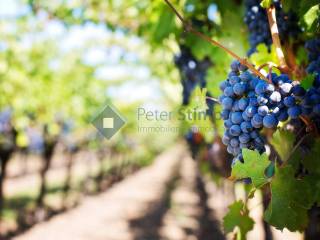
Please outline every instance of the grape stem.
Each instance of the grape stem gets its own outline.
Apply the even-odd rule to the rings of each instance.
[[[279,68],[275,63],[271,62],[266,62],[268,63],[265,63],[260,66],[259,67],[258,69],[259,71],[265,67],[268,66],[268,68],[276,68],[280,70]]]
[[[275,46],[276,54],[278,58],[280,64],[279,69],[280,67],[281,72],[291,75],[291,70],[288,66],[286,62],[284,54],[281,46],[281,42],[280,40],[278,27],[276,17],[276,10],[275,6],[271,5],[270,7],[266,9],[269,25],[272,38],[273,45]]]
[[[224,46],[223,45],[204,34],[200,32],[193,27],[191,23],[187,22],[182,16],[175,8],[170,2],[169,0],[164,0],[166,3],[171,9],[179,19],[182,23],[185,30],[186,31],[191,33],[208,42],[213,45],[218,47],[222,49],[234,58],[238,60],[241,64],[247,66],[252,72],[253,73],[262,79],[266,81],[268,81],[268,79],[260,72],[255,68],[253,64],[250,63],[246,58],[242,58],[229,49]]]
[[[216,98],[211,97],[207,96],[205,97],[207,98],[205,99],[210,100],[216,103],[220,104],[220,101]]]

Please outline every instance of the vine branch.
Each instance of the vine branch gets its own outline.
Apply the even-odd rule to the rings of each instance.
[[[232,51],[213,39],[195,29],[192,25],[191,23],[187,22],[171,3],[169,0],[164,0],[166,3],[171,9],[179,19],[182,23],[186,31],[191,33],[208,42],[215,46],[216,46],[222,49],[234,58],[238,60],[241,64],[247,66],[252,72],[253,73],[258,76],[262,79],[266,81],[268,81],[268,80],[260,71],[255,68],[253,64],[250,63],[247,59],[239,57],[239,56]]]
[[[290,69],[287,64],[285,58],[281,45],[281,41],[280,40],[278,27],[276,19],[276,11],[275,6],[271,5],[270,7],[266,9],[269,24],[272,40],[275,47],[276,53],[280,64],[279,68],[280,68],[282,72],[289,74],[290,74]]]

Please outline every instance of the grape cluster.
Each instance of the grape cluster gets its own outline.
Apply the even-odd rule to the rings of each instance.
[[[252,74],[246,67],[241,65],[235,60],[231,65],[231,71],[228,76],[228,79],[220,84],[220,88],[223,93],[220,97],[219,101],[220,101],[223,107],[221,114],[221,116],[224,121],[224,125],[226,130],[222,139],[223,143],[227,146],[227,151],[231,154],[235,156],[234,161],[242,160],[241,148],[258,149],[261,153],[265,150],[264,145],[264,141],[259,132],[263,126],[258,126],[255,122],[258,115],[257,110],[258,104],[255,90],[256,86],[260,80],[252,75]]]
[[[301,102],[302,114],[310,117],[313,121],[317,122],[319,120],[320,110],[320,39],[316,38],[306,42],[305,47],[307,49],[308,53],[309,64],[306,69],[309,74],[314,74],[314,79],[312,87],[306,91]]]
[[[316,117],[318,118],[320,115],[320,75],[318,74],[317,73],[313,82],[313,86],[309,89],[305,93],[301,102],[301,106],[302,112],[303,115],[308,116],[314,119]]]
[[[266,10],[260,6],[260,0],[246,0],[245,3],[246,11],[245,15],[244,20],[248,27],[250,35],[249,38],[249,42],[251,47],[247,54],[250,55],[255,52],[258,44],[263,43],[270,47],[272,40],[270,32],[269,27],[268,19],[266,14]],[[274,0],[274,5],[276,8],[276,12],[277,22],[281,39],[289,38],[290,36],[294,38],[299,34],[300,30],[297,24],[298,20],[297,16],[291,12],[285,13],[282,8],[281,4],[279,0]]]
[[[231,65],[231,71],[228,76],[228,79],[221,83],[220,88],[223,92],[219,99],[223,108],[221,114],[226,130],[223,137],[223,142],[227,147],[228,153],[235,155],[234,162],[242,159],[241,148],[256,149],[261,153],[265,151],[265,144],[260,132],[263,127],[268,128],[275,128],[280,121],[286,121],[289,117],[293,119],[298,118],[301,114],[305,114],[303,107],[301,106],[304,101],[305,97],[308,93],[302,88],[298,82],[291,81],[288,76],[284,74],[278,75],[274,73],[267,77],[272,81],[269,83],[255,76],[244,66],[235,60]]]
[[[1,133],[5,133],[8,132],[11,128],[11,126],[10,125],[12,112],[10,108],[6,108],[0,112],[0,135]]]
[[[16,130],[13,126],[12,121],[12,109],[8,107],[6,108],[0,112],[0,157],[1,155],[0,161],[4,160],[4,159],[8,160],[9,157],[14,150],[15,146],[16,148],[15,141],[17,134]]]
[[[190,49],[185,46],[181,46],[181,53],[175,56],[175,63],[178,68],[180,72],[183,89],[183,105],[188,105],[190,98],[192,92],[196,86],[200,86],[202,88],[206,87],[206,81],[205,77],[208,69],[211,66],[211,62],[207,59],[201,60],[203,61],[198,61],[192,54]]]
[[[306,48],[308,52],[309,64],[306,70],[307,70],[308,73],[315,73],[320,74],[320,39],[313,39],[306,42],[305,47]]]
[[[28,150],[32,153],[36,153],[38,154],[43,152],[44,150],[44,141],[43,134],[39,128],[33,127],[29,127],[26,129],[26,133],[27,135],[29,144],[28,145]]]

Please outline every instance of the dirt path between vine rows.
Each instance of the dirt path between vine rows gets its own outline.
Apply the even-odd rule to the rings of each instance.
[[[158,227],[157,221],[161,220],[162,210],[166,208],[164,204],[163,198],[167,196],[167,192],[177,175],[178,169],[184,154],[186,153],[185,145],[177,144],[171,149],[159,156],[151,166],[145,168],[117,184],[108,191],[99,195],[87,198],[76,208],[53,218],[47,222],[39,224],[23,234],[14,238],[16,240],[72,240],[98,240],[102,239],[107,240],[117,240],[136,239],[137,229],[137,225],[143,220],[148,223],[148,215],[152,221],[145,225],[147,229],[151,232],[153,231],[152,227]]]

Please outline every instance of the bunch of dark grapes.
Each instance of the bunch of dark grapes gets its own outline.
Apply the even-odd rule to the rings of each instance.
[[[12,112],[10,108],[7,108],[3,110],[0,113],[0,134],[3,133],[3,134],[9,131],[10,131],[11,127],[11,124],[10,126]]]
[[[181,46],[181,50],[180,54],[175,56],[175,63],[178,68],[180,72],[183,89],[183,105],[188,105],[190,100],[191,95],[196,86],[198,86],[201,88],[206,88],[206,81],[205,77],[208,69],[211,65],[211,62],[207,58],[199,62],[192,54],[189,48],[185,46]]]
[[[10,108],[6,108],[0,112],[0,161],[5,160],[7,160],[14,150],[16,146],[15,142],[16,138],[17,132],[13,125],[12,120],[12,111]]]
[[[305,47],[307,49],[308,53],[309,64],[307,68],[307,72],[309,73],[313,73],[320,74],[320,39],[313,39],[306,42]]]
[[[288,118],[297,119],[303,112],[301,105],[307,93],[298,82],[291,81],[287,75],[283,74],[279,75],[273,74],[267,77],[272,81],[270,83],[255,76],[244,66],[235,60],[231,65],[231,71],[228,76],[228,79],[221,83],[220,88],[223,92],[219,99],[223,107],[221,116],[224,121],[224,125],[226,130],[223,137],[223,142],[227,147],[228,152],[234,155],[234,162],[238,160],[242,160],[242,153],[241,149],[246,148],[259,151],[261,153],[265,151],[265,144],[264,140],[260,134],[260,131],[263,127],[268,128],[273,128],[277,127],[279,122],[288,120]]]
[[[185,136],[185,138],[190,148],[191,153],[193,158],[195,158],[200,149],[200,148],[204,142],[203,136],[198,132],[191,129],[190,129]]]
[[[26,129],[26,133],[28,138],[29,143],[28,148],[29,152],[38,154],[43,153],[44,149],[44,140],[42,130],[41,132],[40,128],[34,127],[29,127]]]
[[[227,151],[235,157],[233,162],[240,160],[242,161],[242,155],[241,148],[257,149],[261,152],[265,151],[264,141],[259,132],[263,126],[258,126],[253,123],[254,116],[257,114],[257,108],[258,104],[256,95],[255,88],[259,81],[259,78],[253,76],[251,72],[244,66],[239,64],[239,62],[235,61],[231,65],[231,71],[228,76],[228,79],[221,83],[220,88],[223,94],[219,99],[223,107],[221,114],[222,119],[224,120],[225,132],[222,140],[225,145],[227,145]]]
[[[251,47],[248,53],[249,56],[256,51],[256,47],[261,43],[266,44],[269,48],[272,43],[272,40],[269,28],[268,18],[267,17],[266,10],[260,6],[260,0],[245,0],[246,11],[244,20],[248,27],[249,31],[249,42]],[[281,4],[279,0],[274,0],[273,3],[276,8],[276,12],[277,22],[281,39],[284,39],[290,37],[296,38],[300,31],[300,30],[297,24],[298,20],[297,16],[291,12],[285,13],[282,8]]]
[[[306,42],[305,47],[307,49],[309,62],[308,66],[306,69],[309,74],[313,74],[314,76],[313,86],[306,91],[301,102],[301,106],[303,114],[310,117],[319,127],[320,105],[320,39],[313,39]]]
[[[182,45],[180,48],[181,51],[180,54],[175,56],[175,64],[178,68],[180,72],[181,77],[181,81],[183,88],[183,100],[182,105],[189,105],[191,95],[194,89],[198,86],[201,88],[205,88],[207,83],[205,78],[208,69],[211,65],[210,59],[206,58],[202,61],[198,61],[192,54],[190,49],[186,46]],[[195,157],[200,148],[203,141],[201,134],[190,129],[185,136],[185,138],[189,145],[192,153],[193,157]],[[208,109],[207,112],[208,116],[213,116],[214,102],[210,100],[207,100]],[[211,97],[210,93],[207,93],[207,96]]]

